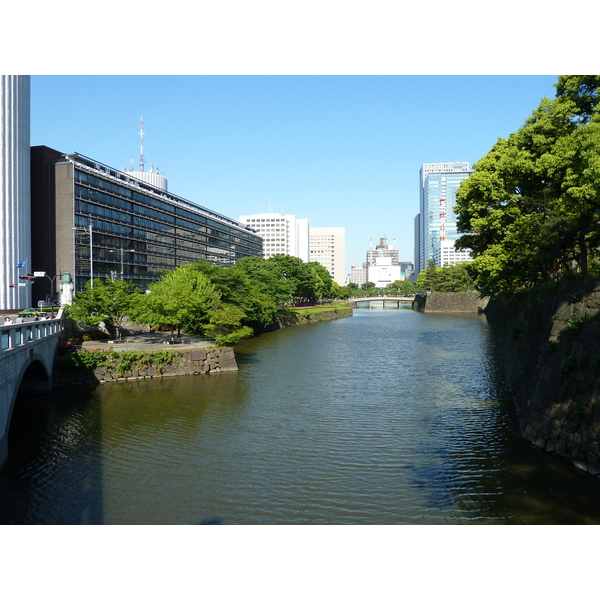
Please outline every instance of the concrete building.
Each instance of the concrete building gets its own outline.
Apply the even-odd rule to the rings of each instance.
[[[387,245],[387,237],[381,237],[379,243],[375,249],[370,248],[367,252],[366,268],[367,270],[367,281],[374,283],[377,288],[384,288],[389,284],[402,278],[399,262],[399,254],[394,245]]]
[[[231,265],[244,256],[262,256],[262,239],[243,224],[167,192],[165,179],[160,189],[129,172],[119,171],[79,154],[66,154],[44,146],[31,147],[31,203],[36,225],[36,234],[32,242],[32,269],[46,272],[48,277],[36,280],[33,286],[34,299],[43,300],[54,292],[51,280],[66,271],[73,276],[75,292],[81,290],[90,278],[122,277],[134,282],[137,287],[145,289],[166,270],[172,270],[181,265],[202,260],[221,265]]]
[[[319,263],[326,268],[335,282],[341,286],[345,285],[345,227],[324,227],[322,228],[310,228],[310,261]]]
[[[347,279],[347,283],[354,283],[360,287],[367,282],[367,269],[364,267],[360,268],[355,266],[351,266],[350,272]]]
[[[30,172],[30,76],[0,75],[0,208],[1,212],[0,227],[0,310],[20,309],[32,305],[30,284],[18,277],[26,275],[28,270],[32,268],[31,245]]]
[[[420,173],[420,206],[419,219],[414,221],[419,223],[418,250],[418,256],[415,254],[416,275],[427,267],[430,259],[435,259],[436,248],[441,240],[454,241],[459,237],[456,226],[456,216],[453,211],[456,200],[456,192],[462,181],[472,173],[468,162],[456,162],[454,163],[433,163],[423,164]]]
[[[471,252],[468,250],[455,250],[453,240],[439,240],[436,245],[434,259],[436,267],[442,267],[472,260]]]
[[[263,258],[269,258],[278,254],[290,255],[299,258],[305,262],[310,262],[310,240],[308,219],[299,219],[294,215],[282,215],[278,213],[261,213],[241,216],[239,221],[258,234],[263,239]]]
[[[366,261],[367,267],[370,265],[374,265],[377,259],[383,257],[388,257],[392,259],[392,264],[396,266],[399,262],[399,252],[395,246],[387,244],[387,237],[383,236],[380,240],[375,249],[371,247],[367,252]]]
[[[401,279],[400,265],[396,264],[394,266],[392,257],[380,256],[375,258],[374,263],[368,266],[368,281],[374,283],[376,288],[384,288],[388,285],[396,281]]]

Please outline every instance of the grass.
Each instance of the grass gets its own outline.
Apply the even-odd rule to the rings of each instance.
[[[307,308],[299,307],[295,307],[288,309],[296,313],[298,313],[306,315],[335,310],[336,311],[342,309],[347,309],[349,305],[345,302],[336,302],[334,303],[330,303],[317,306],[305,307]]]

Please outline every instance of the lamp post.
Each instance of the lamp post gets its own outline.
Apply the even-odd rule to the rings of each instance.
[[[120,250],[120,256],[121,266],[120,277],[124,279],[124,247],[121,246],[119,250]],[[128,250],[128,254],[133,254],[137,251],[133,250]],[[112,249],[107,252],[112,253],[116,252],[117,251]],[[128,260],[131,260],[131,257],[129,257]],[[129,270],[131,271],[131,267]]]
[[[124,249],[122,246],[120,249],[121,269],[120,274],[121,278],[123,278],[124,270]],[[113,253],[116,251],[111,249],[110,251],[109,249],[109,253]]]
[[[92,233],[92,225],[91,223],[87,226],[73,227],[72,229],[75,231],[84,231],[89,234],[90,258],[90,280],[91,288],[94,288],[93,281],[93,249],[92,240],[93,242]]]

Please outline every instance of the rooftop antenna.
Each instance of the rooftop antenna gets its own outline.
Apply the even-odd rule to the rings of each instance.
[[[144,136],[143,127],[143,120],[141,116],[140,118],[140,130],[139,134],[140,138],[140,171],[143,172],[144,170],[144,166],[143,145],[143,134]]]

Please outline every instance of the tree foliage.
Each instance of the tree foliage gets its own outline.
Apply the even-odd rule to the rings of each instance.
[[[204,326],[208,320],[208,313],[220,300],[220,296],[215,287],[204,274],[195,269],[193,265],[188,264],[166,273],[160,280],[149,285],[149,293],[140,296],[138,301],[132,309],[132,316],[136,322],[144,323],[154,327],[167,327],[173,331],[183,328],[189,333],[196,335],[202,335]]]
[[[459,186],[456,207],[458,230],[464,234],[455,244],[458,249],[471,249],[474,260],[469,268],[479,289],[491,295],[502,290],[531,286],[562,277],[585,276],[589,270],[591,256],[595,261],[600,245],[600,107],[598,101],[600,76],[560,76],[556,85],[556,99],[544,98],[519,130],[505,139],[499,139],[489,152],[474,165],[474,172]]]
[[[469,273],[470,267],[470,263],[464,262],[453,265],[442,267],[436,267],[433,259],[430,259],[427,269],[423,270],[419,275],[415,285],[416,289],[420,290],[444,293],[457,292],[468,292],[473,291],[474,287],[473,281]]]
[[[69,310],[72,319],[85,326],[98,326],[103,322],[107,325],[115,327],[119,340],[121,336],[121,330],[126,323],[134,305],[139,297],[139,292],[131,282],[121,279],[113,281],[108,277],[104,279],[94,279],[94,288],[88,280],[83,292],[78,292]]]

